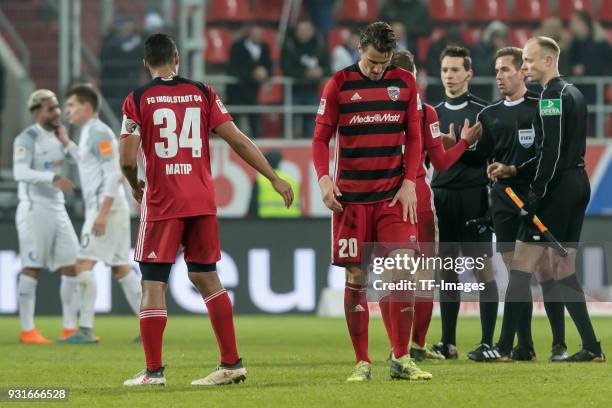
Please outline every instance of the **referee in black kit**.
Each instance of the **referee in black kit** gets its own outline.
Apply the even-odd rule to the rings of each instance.
[[[460,249],[463,256],[476,257],[485,257],[485,267],[476,273],[476,279],[485,285],[485,289],[480,292],[480,311],[482,335],[480,343],[491,345],[497,318],[498,300],[498,291],[491,265],[491,231],[487,230],[480,234],[476,228],[465,226],[467,221],[485,216],[488,210],[488,181],[486,173],[486,162],[481,161],[472,151],[467,150],[455,164],[442,173],[435,170],[431,184],[434,195],[434,203],[438,222],[440,247],[439,256],[444,257],[457,257]],[[440,57],[441,77],[445,91],[446,99],[435,107],[439,120],[441,132],[450,132],[450,124],[454,125],[456,141],[466,118],[472,124],[476,124],[478,113],[490,103],[471,94],[468,90],[469,82],[473,75],[470,52],[464,47],[450,45],[443,50]],[[432,348],[449,359],[458,359],[458,353],[456,346],[456,329],[461,297],[460,291],[455,290],[440,290],[440,301],[442,328],[441,341]],[[439,275],[445,282],[458,282],[458,277],[455,272],[442,270]],[[477,247],[472,243],[483,243]]]
[[[482,135],[475,150],[484,164],[488,161],[502,163],[506,165],[520,165],[536,156],[535,135],[533,125],[538,109],[539,95],[528,91],[525,84],[525,75],[521,68],[523,64],[521,48],[507,47],[498,50],[495,56],[496,83],[502,99],[484,108],[477,117],[483,128]],[[511,186],[516,192],[522,195],[528,192],[530,182],[534,175],[522,175],[518,177],[505,178],[493,184],[490,191],[491,203],[491,219],[497,239],[496,251],[500,253],[508,271],[513,257],[514,249],[521,218],[520,211],[504,191],[507,186]],[[503,326],[497,349],[498,353],[492,352],[492,344],[483,343],[467,355],[471,360],[478,361],[516,360],[529,361],[536,359],[531,332],[532,303],[529,303],[520,319],[518,327],[518,346],[512,350],[515,332],[510,332]],[[545,267],[548,256],[543,256],[543,261],[538,269],[538,279],[542,274],[544,268],[548,273],[551,269]],[[560,306],[563,315],[563,304],[554,304]],[[507,302],[504,307],[510,307]]]
[[[559,75],[558,62],[560,51],[558,44],[549,37],[536,37],[528,40],[523,50],[523,66],[529,79],[538,81],[543,87],[539,102],[539,112],[534,124],[539,151],[537,157],[519,166],[508,166],[495,163],[488,168],[489,177],[493,180],[526,174],[535,174],[527,194],[522,197],[530,211],[537,214],[553,235],[568,247],[568,255],[564,258],[549,248],[558,286],[559,302],[563,302],[574,322],[582,340],[582,349],[568,358],[569,362],[605,362],[605,356],[597,339],[587,310],[584,293],[576,275],[575,265],[577,249],[585,213],[590,197],[590,183],[584,167],[584,158],[586,147],[587,108],[583,95],[578,89]],[[517,239],[505,302],[512,302],[503,319],[510,330],[515,330],[530,298],[530,280],[542,253],[546,250],[545,246],[534,244],[543,238],[529,225],[530,220],[524,219]]]

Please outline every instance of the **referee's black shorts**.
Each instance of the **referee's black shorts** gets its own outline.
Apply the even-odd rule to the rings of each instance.
[[[515,242],[517,238],[521,222],[520,210],[512,201],[505,192],[507,185],[501,182],[496,182],[492,187],[490,192],[491,200],[491,215],[496,237],[496,252],[509,252],[514,250]],[[528,191],[528,185],[520,186],[511,186],[514,192],[524,198]]]
[[[489,229],[480,234],[475,227],[466,227],[466,221],[485,216],[488,210],[488,190],[486,186],[480,186],[460,189],[433,188],[434,196],[434,202],[438,224],[440,247],[440,255],[443,256],[454,248],[461,249],[463,255],[472,257],[491,256],[492,252],[491,248],[492,235]],[[459,248],[454,247],[454,243],[459,244]]]
[[[560,171],[553,181],[549,184],[547,193],[540,202],[537,214],[541,221],[556,238],[567,247],[576,248],[579,242],[585,214],[590,198],[591,191],[588,176],[584,168],[580,167]],[[524,242],[545,242],[528,219],[524,219],[521,225],[518,239]]]

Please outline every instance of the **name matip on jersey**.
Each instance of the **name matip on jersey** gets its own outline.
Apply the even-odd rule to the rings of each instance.
[[[146,184],[142,204],[142,219],[148,221],[216,214],[215,192],[210,165],[209,131],[232,118],[215,92],[210,86],[178,76],[156,79],[128,94],[123,106],[123,122],[121,136],[136,135],[140,137]]]
[[[503,99],[483,109],[477,118],[482,124],[482,135],[476,146],[476,151],[486,159],[509,165],[519,165],[533,159],[536,155],[538,145],[534,125],[538,110],[538,95],[528,91],[523,97],[513,101]],[[519,176],[501,180],[505,184],[517,185],[530,183],[534,175],[523,174]]]
[[[381,80],[375,81],[371,80],[361,73],[359,66],[355,64],[335,73],[325,86],[316,118],[317,122],[334,128],[336,137],[335,168],[333,172],[333,178],[342,194],[339,201],[355,203],[372,203],[391,199],[400,187],[404,176],[404,155],[403,150],[406,140],[405,128],[408,122],[421,117],[421,105],[414,76],[407,71],[392,65],[387,68]]]
[[[471,127],[476,123],[477,116],[483,108],[490,104],[489,103],[469,93],[466,93],[456,98],[446,98],[446,100],[435,106],[436,111],[438,115],[441,131],[448,134],[450,123],[454,124],[456,141],[459,141],[462,128],[466,117],[469,121]],[[484,186],[488,184],[488,179],[486,175],[486,163],[482,162],[479,166],[474,161],[470,161],[470,153],[469,149],[455,164],[448,169],[442,172],[435,170],[431,185],[433,188],[467,188],[471,187]]]

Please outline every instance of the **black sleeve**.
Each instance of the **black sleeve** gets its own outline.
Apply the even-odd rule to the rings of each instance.
[[[541,145],[539,157],[537,163],[535,176],[531,186],[532,190],[540,197],[545,196],[548,183],[552,180],[557,170],[557,166],[560,156],[560,151],[563,134],[563,114],[573,108],[570,104],[570,98],[563,99],[562,91],[555,87],[544,92],[539,103],[539,116],[540,122],[539,126],[541,134]]]
[[[485,124],[486,121],[484,117],[481,117],[482,111],[476,116],[476,123],[480,120],[483,126],[481,139],[465,151],[459,160],[460,161],[465,164],[472,167],[481,167],[486,164],[492,153],[494,145],[493,137],[489,129]],[[471,124],[472,127],[474,124]]]
[[[267,44],[263,44],[262,46],[262,50],[261,65],[265,67],[265,68],[268,72],[268,76],[271,77],[273,76],[273,69],[270,50],[269,46]]]

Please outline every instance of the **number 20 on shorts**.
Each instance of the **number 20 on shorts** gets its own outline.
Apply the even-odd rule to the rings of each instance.
[[[356,238],[351,238],[347,239],[339,239],[338,241],[339,249],[338,254],[340,258],[357,257],[358,251],[358,246]],[[346,253],[348,249],[348,254]]]

